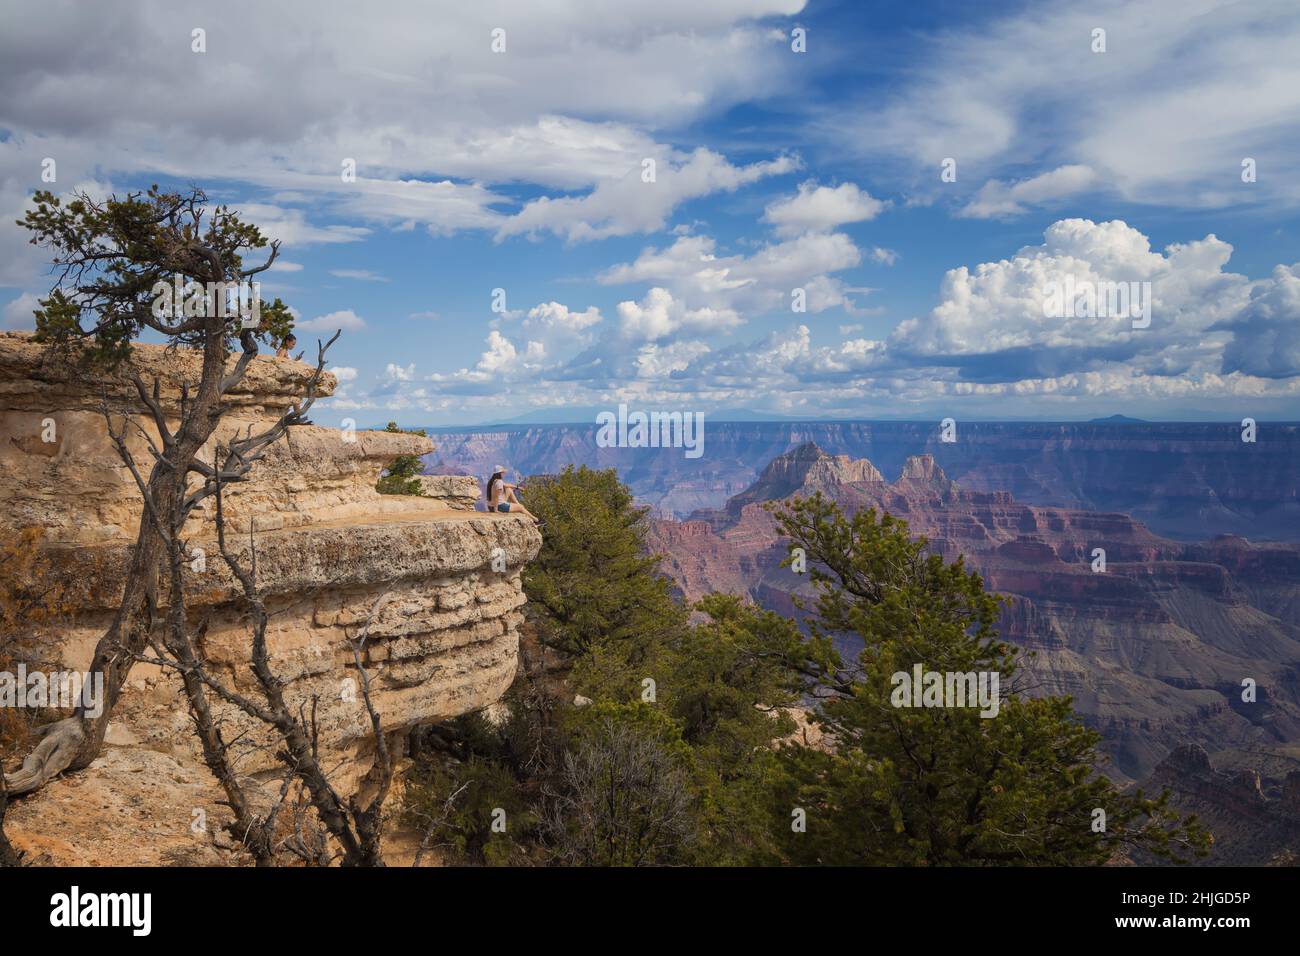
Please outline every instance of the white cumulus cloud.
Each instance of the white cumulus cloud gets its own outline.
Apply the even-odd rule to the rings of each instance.
[[[835,187],[822,186],[810,181],[800,185],[796,195],[768,204],[762,219],[772,225],[779,236],[791,236],[810,231],[830,231],[844,224],[874,219],[886,207],[886,203],[871,196],[853,183],[844,183]]]

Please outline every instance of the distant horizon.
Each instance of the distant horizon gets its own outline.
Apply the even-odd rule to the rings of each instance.
[[[1239,426],[1242,418],[1251,417],[1259,424],[1300,426],[1300,419],[1275,419],[1244,415],[1240,417],[1141,419],[1129,416],[1116,415],[1097,418],[1077,419],[1049,418],[984,418],[958,419],[959,424],[974,425],[1022,424],[1029,425],[1103,425],[1126,426],[1151,425],[1208,425]],[[940,418],[835,417],[831,418],[714,418],[705,413],[705,422],[714,424],[777,425],[826,424],[899,424],[938,425]],[[470,429],[515,429],[596,425],[593,419],[574,419],[562,421],[506,421],[435,425],[396,421],[400,428],[420,428],[435,432],[455,432]],[[384,430],[388,423],[368,425],[364,430]]]

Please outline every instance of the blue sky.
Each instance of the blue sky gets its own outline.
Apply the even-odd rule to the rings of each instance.
[[[341,386],[314,418],[428,425],[476,423],[570,408],[752,409],[781,415],[891,418],[1300,417],[1300,10],[1292,3],[1163,2],[1075,4],[871,3],[735,0],[620,5],[542,1],[474,4],[232,4],[143,3],[127,6],[5,2],[0,61],[0,324],[21,329],[50,282],[40,256],[14,224],[53,157],[58,191],[115,192],[151,183],[200,185],[283,241],[281,266],[262,285],[296,309],[303,341],[344,329],[333,355]],[[1046,316],[1043,288],[1067,276],[1078,282],[1151,282],[1151,325],[1135,329],[1127,316]],[[493,289],[505,290],[505,313],[491,311]],[[355,183],[339,174],[347,158],[357,161]],[[193,30],[205,30],[206,53],[193,51]],[[793,289],[802,289],[807,311],[792,310]],[[941,179],[945,159],[955,160],[955,182]],[[504,29],[505,51],[491,50],[495,28]]]

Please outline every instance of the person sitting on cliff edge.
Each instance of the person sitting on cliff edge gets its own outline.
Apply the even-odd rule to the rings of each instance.
[[[504,513],[519,513],[531,519],[540,526],[540,520],[533,515],[519,502],[515,492],[516,486],[504,481],[504,476],[507,471],[506,465],[496,465],[492,476],[487,480],[486,491],[489,512],[494,511]]]

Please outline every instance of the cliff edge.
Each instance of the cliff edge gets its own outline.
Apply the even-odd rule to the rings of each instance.
[[[273,665],[292,700],[316,704],[321,744],[328,752],[337,789],[347,792],[371,765],[373,746],[350,642],[370,620],[365,664],[375,702],[395,753],[401,755],[410,729],[486,707],[500,699],[515,676],[523,594],[519,571],[541,548],[534,524],[519,516],[476,513],[445,497],[382,496],[374,488],[381,471],[398,456],[427,454],[433,442],[420,436],[306,425],[290,430],[241,485],[229,488],[225,503],[228,537],[246,562],[256,549],[256,578],[272,618],[266,635]],[[37,638],[42,667],[84,670],[118,602],[140,517],[140,493],[108,437],[105,410],[118,422],[127,413],[155,439],[148,417],[124,375],[91,374],[54,360],[26,333],[0,333],[0,535],[36,526],[59,574],[78,583],[75,609],[66,623]],[[13,839],[53,863],[106,862],[126,820],[115,819],[98,851],[93,833],[72,842],[55,825],[72,793],[96,780],[105,806],[155,825],[160,814],[178,839],[150,841],[157,855],[137,862],[207,861],[186,855],[194,809],[220,814],[192,733],[179,682],[157,668],[140,662],[115,710],[104,753],[87,770],[68,775],[10,809],[9,826]],[[238,585],[218,555],[211,506],[185,527],[194,560],[186,573],[191,615],[206,625],[201,648],[214,675],[239,691],[250,691],[249,633]],[[293,360],[258,357],[229,398],[229,408],[203,457],[210,458],[217,442],[273,422],[301,393],[313,369]],[[181,382],[197,380],[197,355],[186,350],[137,345],[131,363],[148,383],[157,377],[164,410],[177,413]],[[228,708],[222,712],[227,740],[248,732],[239,772],[270,779],[278,765],[261,729]],[[189,782],[189,797],[159,796],[151,807],[126,781],[129,774]],[[152,463],[144,437],[136,432],[129,443],[139,469],[146,475]],[[327,375],[321,394],[333,393],[334,378]]]

